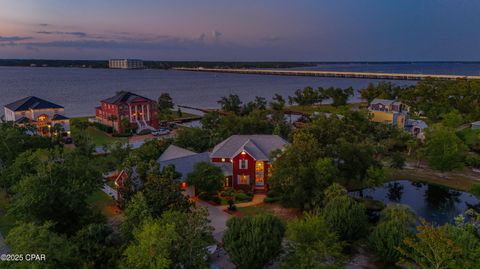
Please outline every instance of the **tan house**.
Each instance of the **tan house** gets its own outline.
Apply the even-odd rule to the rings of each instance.
[[[63,115],[64,113],[64,107],[59,105],[34,96],[30,96],[6,105],[4,106],[5,120],[7,122],[12,122],[19,126],[25,127],[28,126],[36,126],[34,130],[37,134],[47,136],[52,135],[54,131],[61,135],[70,135],[70,125],[69,118]]]

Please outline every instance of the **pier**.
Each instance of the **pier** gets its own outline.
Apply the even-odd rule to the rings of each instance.
[[[182,71],[210,72],[223,73],[247,74],[258,75],[269,75],[292,76],[326,77],[337,78],[346,78],[369,79],[392,80],[423,80],[430,78],[440,80],[472,79],[480,80],[480,76],[451,75],[435,74],[413,74],[391,73],[360,72],[346,72],[328,71],[306,70],[282,70],[260,69],[238,69],[216,68],[174,68],[175,70]]]

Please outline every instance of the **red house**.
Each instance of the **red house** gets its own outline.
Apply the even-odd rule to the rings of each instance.
[[[157,113],[157,103],[153,100],[147,98],[130,92],[123,92],[123,91],[110,98],[101,101],[101,106],[96,107],[96,120],[101,123],[113,127],[116,132],[124,132],[126,128],[138,127],[137,132],[138,133],[146,129],[152,130],[158,128],[159,124]]]
[[[270,161],[272,152],[283,149],[288,142],[282,138],[276,135],[233,135],[216,146],[211,153],[210,158],[212,163],[223,168],[226,179],[225,186],[237,189],[242,189],[247,191],[262,192],[268,191],[268,178],[271,174],[271,168]]]

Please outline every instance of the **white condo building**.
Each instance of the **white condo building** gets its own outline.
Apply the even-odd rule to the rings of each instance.
[[[144,68],[143,61],[138,59],[113,59],[109,60],[109,68],[118,69],[142,69]]]

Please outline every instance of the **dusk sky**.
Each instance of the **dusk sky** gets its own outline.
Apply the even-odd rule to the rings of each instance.
[[[301,0],[291,1],[269,0],[245,0],[239,1],[217,0],[87,0],[78,1],[59,0],[0,0],[0,58],[78,59],[139,58],[146,60],[301,61],[414,61],[449,60],[480,61],[480,0]]]

